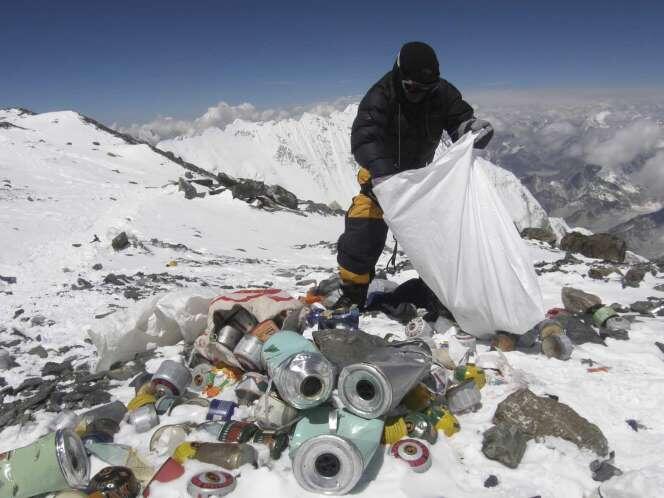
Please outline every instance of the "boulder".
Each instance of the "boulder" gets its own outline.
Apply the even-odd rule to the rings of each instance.
[[[528,389],[521,389],[511,394],[498,405],[493,420],[496,424],[507,423],[529,436],[535,438],[540,438],[546,436],[560,437],[573,443],[582,448],[589,448],[600,456],[606,456],[608,452],[608,443],[604,435],[598,427],[579,415],[567,405],[547,397],[538,397]]]
[[[592,318],[588,315],[565,315],[561,314],[555,317],[557,322],[558,321],[564,329],[566,334],[575,346],[586,343],[592,343],[604,345],[604,341],[592,326]]]
[[[561,291],[561,296],[562,302],[566,310],[573,313],[585,313],[594,307],[601,306],[602,302],[598,296],[570,287],[563,287]]]
[[[114,250],[119,251],[129,246],[129,241],[126,232],[123,231],[114,238],[113,238],[112,242],[112,246]]]
[[[581,254],[587,257],[606,260],[613,262],[620,263],[624,261],[627,247],[625,241],[614,235],[605,233],[595,234],[587,236],[577,232],[570,232],[563,237],[560,244],[561,249],[572,252]]]
[[[538,240],[549,244],[552,246],[556,245],[557,238],[555,233],[549,228],[540,228],[530,227],[528,228],[524,228],[521,232],[521,237],[525,239]]]
[[[634,268],[630,268],[623,278],[622,283],[623,288],[627,287],[631,287],[638,288],[643,280],[645,276],[646,271],[641,268],[632,267]]]
[[[484,432],[482,451],[487,458],[498,461],[510,468],[516,468],[519,464],[525,452],[529,436],[524,433],[513,425],[502,423],[492,427]]]
[[[660,304],[656,301],[638,301],[630,304],[630,310],[634,312],[646,315],[650,315],[653,309],[655,308]]]
[[[178,190],[183,191],[186,199],[193,199],[197,197],[198,193],[195,187],[188,181],[183,178],[179,178],[178,183]]]
[[[277,203],[288,208],[296,210],[298,209],[298,201],[297,197],[293,193],[278,185],[272,185],[267,188],[267,195]]]
[[[613,273],[621,273],[617,268],[610,266],[600,266],[598,267],[593,267],[589,269],[588,273],[588,277],[599,280],[606,278]]]

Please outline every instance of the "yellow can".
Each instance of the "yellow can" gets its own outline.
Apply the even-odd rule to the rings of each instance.
[[[411,411],[422,411],[430,405],[432,398],[431,394],[424,385],[419,384],[409,392],[405,397],[403,401],[404,405]]]
[[[145,394],[140,394],[133,398],[127,405],[127,411],[133,411],[145,405],[150,404],[154,404],[157,400],[156,396],[151,394],[143,393]]]
[[[464,366],[457,367],[454,372],[454,376],[457,381],[461,382],[473,379],[478,389],[480,389],[485,386],[486,382],[486,375],[483,369],[478,367],[474,364],[469,363]]]
[[[436,429],[443,432],[448,438],[460,431],[460,425],[457,418],[448,410],[441,407],[436,407],[427,411],[427,413],[432,419],[436,421],[435,424]]]
[[[404,417],[395,417],[385,421],[382,442],[384,444],[391,445],[408,435],[408,430]]]

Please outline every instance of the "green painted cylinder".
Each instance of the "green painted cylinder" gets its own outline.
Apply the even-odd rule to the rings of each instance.
[[[71,430],[63,429],[42,437],[30,445],[0,454],[0,498],[26,498],[70,488],[82,488],[87,485],[89,478],[90,464],[82,442],[78,436]]]
[[[617,312],[613,308],[606,306],[602,306],[593,313],[592,317],[595,324],[599,327],[603,326],[609,318],[617,315]]]
[[[296,332],[288,331],[281,331],[270,337],[264,344],[262,352],[262,359],[268,371],[275,369],[285,361],[296,354],[304,352],[319,352],[313,343]]]

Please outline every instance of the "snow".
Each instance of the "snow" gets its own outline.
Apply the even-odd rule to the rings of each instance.
[[[18,368],[2,373],[8,385],[17,386],[24,378],[38,375],[45,361],[75,355],[74,366],[96,357],[94,347],[85,341],[88,328],[100,323],[93,316],[121,307],[136,314],[146,301],[135,302],[118,293],[70,289],[82,277],[99,289],[105,274],[163,273],[192,279],[162,284],[164,292],[205,285],[213,292],[223,286],[269,285],[300,295],[307,288],[294,279],[324,278],[336,269],[335,253],[319,241],[335,242],[343,227],[343,217],[300,216],[284,212],[270,213],[254,209],[227,194],[188,201],[170,182],[183,174],[181,168],[142,145],[130,145],[83,122],[75,113],[52,113],[30,116],[4,111],[0,117],[26,129],[0,128],[0,230],[4,235],[0,255],[0,275],[17,277],[17,284],[0,283],[0,302],[0,312],[8,331],[0,333],[0,340],[16,339],[10,328],[15,327],[34,340],[10,349],[12,355],[35,346],[38,334],[46,350],[75,346],[70,352],[43,359],[27,354],[17,355]],[[664,340],[662,318],[638,317],[627,341],[607,340],[607,346],[588,344],[576,348],[568,362],[513,351],[505,356],[537,395],[552,394],[600,427],[616,454],[615,464],[626,473],[602,485],[603,498],[654,497],[662,495],[661,450],[664,446],[663,412],[664,356],[652,343]],[[482,432],[489,427],[497,404],[519,385],[515,380],[504,383],[490,373],[489,384],[482,390],[483,406],[477,413],[460,416],[461,431],[450,439],[442,435],[432,448],[433,468],[424,474],[411,474],[381,451],[353,496],[445,498],[506,497],[569,498],[591,496],[600,484],[592,480],[588,465],[596,456],[567,442],[550,438],[542,442],[531,441],[518,469],[509,469],[481,454]],[[600,296],[604,302],[628,304],[660,293],[652,289],[663,277],[647,274],[640,288],[623,289],[617,274],[602,282],[585,277],[592,260],[579,256],[582,263],[565,267],[567,272],[543,273],[539,278],[546,308],[561,306],[560,288],[569,284]],[[270,468],[240,468],[235,497],[312,497],[297,486],[286,454]],[[43,433],[52,414],[38,412],[35,423],[5,428],[0,434],[0,452],[27,444]],[[402,326],[382,316],[363,315],[359,326],[370,333],[404,335]],[[138,436],[125,424],[115,442],[133,445],[156,466],[163,460],[148,453],[149,434]],[[533,262],[559,260],[565,253],[534,242],[528,245]],[[164,424],[205,418],[201,408],[181,407],[170,417],[161,418]],[[156,489],[158,498],[185,498],[185,478]],[[110,246],[111,238],[123,230],[138,244],[117,253]],[[56,322],[51,326],[31,325],[12,315],[21,307],[29,318],[39,313]],[[115,383],[112,394],[127,403],[134,393],[125,383]],[[580,360],[587,358],[610,368],[608,372],[589,373]],[[482,484],[491,473],[499,478],[499,486],[487,490]],[[162,348],[165,359],[179,354],[181,344]],[[634,432],[624,421],[633,418],[648,428]],[[186,476],[208,467],[189,461]],[[151,239],[188,246],[184,249],[165,248]],[[411,270],[392,277],[398,282],[416,276]],[[251,129],[274,129],[277,124],[263,124]],[[488,343],[479,343],[479,353],[489,351]],[[389,256],[386,250],[378,266],[382,269]],[[147,368],[155,370],[160,360],[152,360]],[[103,270],[92,270],[94,263],[103,263]],[[93,472],[103,466],[95,458]],[[230,152],[240,157],[239,145]],[[178,266],[165,267],[173,259]],[[101,241],[91,243],[96,233]]]

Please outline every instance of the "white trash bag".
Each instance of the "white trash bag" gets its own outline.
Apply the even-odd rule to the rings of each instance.
[[[384,212],[384,218],[421,277],[453,315],[463,330],[477,337],[487,337],[500,330],[522,335],[544,318],[543,302],[536,275],[525,245],[495,189],[473,156],[473,135],[467,134],[429,166],[396,174],[378,183],[373,189]]]

